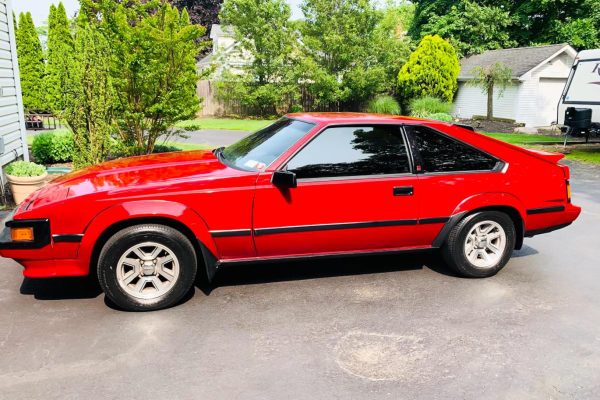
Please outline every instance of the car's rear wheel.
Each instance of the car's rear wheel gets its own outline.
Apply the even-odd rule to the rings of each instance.
[[[187,237],[175,229],[167,226],[155,224],[146,224],[128,227],[114,234],[103,247],[98,260],[98,276],[99,282],[107,297],[120,308],[132,311],[150,311],[169,307],[180,301],[191,288],[194,282],[197,266],[195,250]]]
[[[446,261],[454,270],[463,276],[477,278],[493,276],[504,267],[510,258],[515,245],[515,227],[513,221],[507,214],[496,211],[484,211],[472,214],[464,218],[451,230],[443,250],[443,254]]]

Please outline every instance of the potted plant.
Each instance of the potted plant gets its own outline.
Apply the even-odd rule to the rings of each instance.
[[[7,166],[5,169],[7,180],[10,185],[14,200],[17,205],[28,197],[32,193],[43,186],[48,175],[44,166],[28,161],[15,161]]]

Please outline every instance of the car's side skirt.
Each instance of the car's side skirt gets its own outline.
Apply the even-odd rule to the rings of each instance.
[[[420,247],[401,249],[380,250],[364,251],[328,253],[307,255],[289,256],[283,256],[261,257],[241,259],[221,260],[217,262],[217,267],[224,265],[251,264],[258,263],[280,262],[322,259],[339,258],[358,257],[376,255],[387,255],[402,254],[435,250],[435,248],[428,246],[430,247]]]

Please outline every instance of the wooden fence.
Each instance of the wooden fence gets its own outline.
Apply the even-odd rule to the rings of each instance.
[[[231,100],[223,101],[216,96],[216,90],[217,82],[206,80],[200,80],[197,85],[197,93],[199,97],[203,99],[201,110],[196,114],[200,117],[225,116],[252,116],[257,114],[257,111],[245,106],[238,100]],[[331,111],[335,112],[342,111],[363,111],[365,105],[362,103],[351,102],[343,103],[338,102],[329,104],[317,104],[316,98],[303,86],[300,98],[300,103],[302,110],[307,112],[322,111]]]

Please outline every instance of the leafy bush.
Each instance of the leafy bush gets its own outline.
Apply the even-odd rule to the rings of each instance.
[[[398,85],[403,95],[408,98],[431,96],[438,97],[447,101],[451,101],[458,86],[457,81],[460,70],[460,66],[457,54],[452,45],[437,35],[427,35],[422,40],[416,50],[410,55],[409,59],[400,70],[398,77]]]
[[[69,162],[73,160],[74,144],[73,134],[70,132],[47,132],[35,136],[33,140],[32,149],[32,154],[37,162],[47,164],[65,162]]]
[[[453,122],[453,120],[452,116],[446,113],[433,113],[435,114],[430,114],[427,118],[432,120],[436,120],[444,122]]]
[[[392,96],[387,96],[383,95],[377,97],[370,102],[368,106],[368,111],[374,113],[401,115],[401,108],[399,104]]]
[[[414,99],[409,103],[410,115],[415,117],[424,118],[431,118],[431,115],[434,114],[444,113],[445,114],[449,113],[452,108],[452,104],[439,99],[440,98],[429,96]]]
[[[46,171],[45,167],[41,165],[32,162],[24,161],[15,161],[7,166],[5,169],[6,174],[19,177],[35,177],[43,175]]]
[[[162,144],[156,144],[153,149],[153,153],[161,153],[172,152],[181,151],[181,148],[175,146]]]

